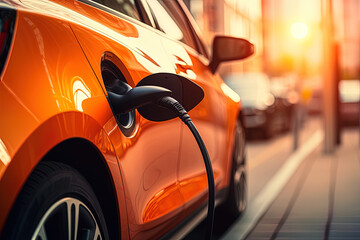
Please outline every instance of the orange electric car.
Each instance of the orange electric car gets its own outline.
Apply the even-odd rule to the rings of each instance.
[[[201,152],[189,129],[177,118],[166,120],[155,110],[147,109],[152,118],[146,117],[136,108],[147,104],[123,96],[136,95],[134,89],[158,88],[169,94],[182,88],[176,99],[186,105],[190,102],[194,107],[189,114],[204,141],[211,159],[216,191],[216,205],[222,205],[223,216],[236,217],[246,207],[246,192],[244,138],[240,99],[222,80],[215,71],[221,62],[246,58],[252,54],[254,45],[243,39],[222,36],[214,37],[211,58],[195,24],[184,4],[175,0],[7,0],[0,3],[0,182],[0,228],[2,239],[138,239],[179,238],[206,216],[208,190],[207,177]],[[175,79],[186,79],[190,85],[200,86],[204,92],[188,91],[186,84]]]

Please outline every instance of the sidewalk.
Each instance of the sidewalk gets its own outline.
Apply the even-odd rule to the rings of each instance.
[[[360,239],[360,169],[359,146],[359,132],[357,128],[343,130],[342,144],[333,155],[323,155],[323,145],[321,144],[306,157],[277,197],[251,232],[247,235],[246,239],[322,239]],[[226,239],[232,239],[236,234],[228,233]],[[236,232],[236,227],[231,230]]]
[[[282,185],[273,183],[278,183],[281,179],[277,176],[268,183],[269,187],[254,202],[253,206],[249,206],[244,215],[230,229],[222,238],[226,240],[239,239],[299,239],[360,239],[360,170],[359,131],[357,127],[343,130],[342,137],[342,143],[334,154],[324,155],[322,143],[308,147],[317,141],[307,140],[300,152],[305,148],[312,149],[300,156],[293,156],[288,160],[289,164],[300,164],[288,181]],[[290,168],[285,166],[278,171],[287,174]],[[278,189],[271,186],[285,186]],[[263,207],[266,211],[258,210]]]

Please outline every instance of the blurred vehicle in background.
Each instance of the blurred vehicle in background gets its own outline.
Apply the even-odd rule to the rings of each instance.
[[[271,138],[277,131],[281,130],[288,120],[279,110],[277,106],[280,106],[281,99],[277,100],[270,90],[270,82],[267,74],[254,72],[252,73],[238,73],[230,75],[225,78],[225,82],[240,96],[243,108],[243,113],[245,120],[245,127],[247,132],[249,133],[254,130],[260,130],[265,138]]]
[[[339,85],[340,108],[340,120],[342,125],[346,126],[351,125],[355,125],[359,124],[359,112],[360,90],[360,84],[359,80],[340,80]]]
[[[292,85],[287,78],[281,77],[272,77],[270,83],[270,92],[274,95],[275,99],[275,104],[277,115],[281,115],[282,120],[283,119],[282,123],[278,127],[280,131],[286,131],[290,130],[293,119],[293,117],[295,106],[299,101],[299,97],[297,93]]]
[[[321,88],[319,87],[315,88],[313,88],[309,102],[307,105],[307,110],[308,114],[313,115],[317,115],[322,113],[323,105],[323,92]]]

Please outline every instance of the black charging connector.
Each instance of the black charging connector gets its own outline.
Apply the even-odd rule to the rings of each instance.
[[[209,193],[208,202],[208,210],[206,222],[206,228],[205,239],[210,240],[212,239],[212,234],[214,218],[215,200],[215,185],[213,172],[211,162],[205,145],[199,133],[187,112],[184,108],[178,101],[171,97],[166,96],[158,100],[158,104],[163,107],[167,108],[177,114],[180,119],[186,124],[194,136],[199,147],[204,160],[207,175],[208,183],[208,195]]]

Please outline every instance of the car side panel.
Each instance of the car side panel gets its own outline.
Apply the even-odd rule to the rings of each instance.
[[[16,34],[14,40],[10,58],[0,82],[0,136],[2,153],[6,153],[6,161],[1,161],[0,172],[0,195],[5,197],[0,197],[0,226],[3,226],[10,209],[17,195],[25,181],[35,166],[49,150],[64,140],[75,137],[85,139],[93,143],[106,158],[109,169],[112,175],[117,192],[120,210],[125,212],[124,198],[120,173],[113,148],[110,141],[102,127],[113,116],[105,96],[74,35],[68,24],[56,18],[50,18],[27,11],[19,10],[17,16]],[[127,230],[127,220],[123,218],[121,227]]]
[[[189,114],[201,135],[207,148],[212,163],[215,180],[216,189],[219,190],[228,186],[230,177],[231,157],[234,129],[237,117],[240,108],[239,99],[232,99],[224,89],[224,83],[218,74],[212,74],[208,66],[209,62],[205,57],[201,55],[195,50],[180,42],[164,37],[162,40],[171,60],[176,67],[177,74],[182,75],[190,79],[199,85],[204,89],[205,95],[201,103],[191,110]],[[202,156],[194,138],[191,133],[187,128],[183,128],[179,162],[179,180],[182,194],[186,203],[185,208],[189,212],[203,204],[207,197],[207,180],[205,168]]]
[[[175,226],[182,218],[176,217],[183,209],[184,181],[191,180],[191,186],[201,185],[189,199],[195,199],[206,190],[204,172],[201,156],[194,145],[189,151],[198,159],[199,165],[193,175],[190,163],[186,161],[182,171],[178,172],[179,161],[180,133],[188,130],[183,128],[179,120],[172,120],[165,123],[152,123],[136,115],[137,122],[135,134],[128,138],[124,137],[117,125],[104,95],[105,89],[101,76],[100,63],[103,58],[113,61],[121,70],[129,84],[133,87],[144,77],[154,72],[174,72],[185,75],[205,88],[207,93],[216,94],[214,99],[208,95],[202,103],[190,113],[206,139],[212,159],[220,159],[213,162],[219,188],[227,184],[229,164],[228,160],[231,152],[232,134],[238,107],[230,98],[222,93],[220,79],[206,80],[212,74],[194,74],[204,71],[205,65],[192,52],[180,45],[180,52],[172,55],[180,57],[193,67],[193,72],[179,68],[176,61],[166,55],[174,50],[164,50],[163,36],[150,28],[109,14],[80,2],[70,0],[38,1],[23,0],[20,2],[16,1],[19,7],[17,30],[12,58],[0,83],[0,115],[14,112],[0,124],[0,144],[3,150],[12,161],[0,164],[0,173],[6,181],[0,185],[0,195],[9,190],[9,201],[3,205],[0,216],[0,227],[5,220],[7,207],[11,204],[24,181],[35,165],[47,151],[61,141],[71,137],[82,137],[97,145],[106,157],[116,187],[122,220],[122,239],[132,238],[136,239],[157,238]],[[10,177],[18,168],[22,169],[13,186],[9,185]],[[33,157],[25,164],[20,164],[29,153]],[[215,110],[217,103],[225,99],[227,103]],[[21,128],[11,127],[14,123],[23,124]],[[48,130],[54,128],[62,129],[59,133]],[[129,217],[128,222],[124,215],[126,211]],[[223,147],[224,142],[230,143],[227,147]],[[118,60],[113,60],[110,56],[116,56]],[[52,137],[55,141],[45,141]],[[183,175],[180,183],[178,175]],[[104,146],[108,153],[101,150]],[[121,183],[122,179],[124,183],[123,189]],[[32,80],[20,81],[28,78]],[[215,125],[223,129],[218,130]],[[111,150],[111,143],[115,150]]]
[[[137,112],[135,132],[129,137],[125,137],[121,132],[114,121],[108,125],[107,132],[115,148],[122,173],[127,201],[126,202],[128,211],[130,239],[158,238],[179,223],[180,219],[176,217],[181,211],[183,207],[183,199],[180,193],[177,178],[177,165],[181,128],[181,121],[176,119],[160,123],[151,122],[143,118]],[[161,72],[174,72],[174,66],[170,64],[160,40],[159,35],[147,27],[140,24],[134,24],[82,3],[78,3],[82,6],[82,11],[90,17],[97,11],[114,25],[118,24],[127,27],[115,30],[108,28],[90,29],[78,23],[72,23],[71,26],[91,65],[101,82],[101,72],[99,71],[102,58],[113,62],[121,71],[129,84],[133,87],[144,77],[152,73]]]
[[[85,58],[69,26],[58,20],[45,18],[32,13],[18,11],[17,31],[14,41],[14,47],[10,55],[10,59],[1,81],[1,116],[7,116],[3,118],[0,126],[1,138],[6,140],[5,144],[11,158],[15,154],[27,137],[43,122],[60,112],[71,111],[77,111],[84,112],[83,103],[86,99],[105,96]],[[110,113],[106,115],[96,115],[99,121],[103,123],[110,117]],[[13,126],[21,123],[21,128]]]
[[[204,89],[205,95],[201,103],[188,113],[189,114],[203,139],[206,146],[212,163],[216,187],[217,190],[227,186],[228,180],[229,154],[232,148],[232,142],[231,138],[232,134],[228,128],[235,125],[236,115],[239,108],[235,103],[224,94],[221,88],[222,81],[218,76],[211,73],[205,61],[194,50],[184,46],[180,43],[164,38],[163,41],[170,56],[174,56],[174,63],[177,67],[177,73],[187,77],[199,85]],[[182,133],[179,164],[179,180],[182,194],[186,203],[186,207],[199,206],[203,203],[207,196],[207,181],[206,172],[202,156],[194,138],[189,130],[184,127]],[[234,108],[228,108],[229,104],[233,104]]]
[[[177,164],[180,136],[181,123],[178,119],[170,121],[163,125],[159,123],[151,123],[136,115],[137,122],[136,131],[130,138],[125,138],[117,127],[114,117],[102,122],[104,128],[114,144],[125,184],[127,209],[130,217],[129,224],[130,238],[155,238],[162,235],[176,225],[180,220],[174,216],[182,210],[183,200],[179,191],[177,179]],[[76,34],[76,39],[81,45],[81,49],[86,57],[104,90],[104,86],[101,79],[100,62],[107,51],[118,57],[120,63],[119,69],[123,70],[129,84],[134,87],[141,78],[155,72],[174,72],[174,68],[168,61],[158,37],[151,28],[141,23],[137,24],[122,19],[77,1],[33,1],[23,0],[16,3],[20,10],[35,16],[44,16],[42,23],[46,28],[47,18],[57,21],[61,25],[71,26],[71,31]],[[43,91],[48,94],[44,99],[51,109],[44,109],[49,115],[57,113],[51,110],[53,106],[58,112],[57,101],[46,101],[51,95],[52,91],[44,87]],[[55,50],[61,47],[66,41],[60,32],[52,37],[51,41]],[[30,33],[35,37],[35,46],[37,41],[42,42],[41,37],[37,29]],[[47,66],[44,66],[40,79],[48,81]],[[67,58],[69,66],[75,68],[77,64],[71,61],[73,57],[70,53]],[[48,51],[55,52],[46,45],[45,51],[40,43],[40,60],[43,49],[46,56]],[[48,82],[39,86],[57,86],[61,79],[56,84]],[[37,64],[41,67],[48,64],[44,59]],[[59,57],[51,55],[55,60]],[[48,32],[56,31],[49,28]],[[61,40],[61,43],[56,44],[57,40]],[[69,86],[63,85],[64,89]],[[79,111],[75,107],[74,111]]]
[[[77,14],[69,19],[72,23],[73,30],[78,38],[84,51],[98,78],[101,79],[101,72],[98,66],[105,51],[111,52],[118,56],[122,63],[127,68],[120,70],[124,70],[125,74],[129,73],[126,77],[133,88],[139,80],[150,73],[163,72],[168,72],[175,73],[174,66],[170,64],[162,46],[158,36],[151,27],[136,20],[123,15],[123,18],[111,14],[79,1],[56,0],[54,1],[67,7],[66,9],[72,14],[74,10]],[[89,36],[93,36],[90,42]],[[99,82],[103,85],[103,81]]]

